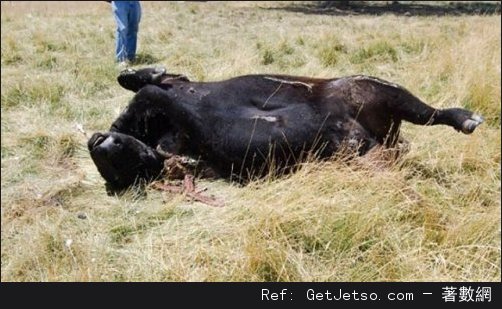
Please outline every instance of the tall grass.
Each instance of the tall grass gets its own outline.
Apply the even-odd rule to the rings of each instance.
[[[113,62],[114,23],[108,3],[40,2],[2,2],[1,15],[1,221],[1,281],[452,281],[500,281],[500,113],[500,65],[501,49],[500,16],[419,17],[310,15],[266,8],[288,4],[236,2],[212,3],[169,3],[144,1],[139,37],[139,66],[163,64],[172,73],[182,73],[194,80],[218,80],[249,73],[275,73],[323,77],[333,77],[351,74],[369,74],[396,82],[436,107],[466,107],[482,114],[487,121],[468,137],[446,127],[420,127],[404,123],[403,134],[411,143],[411,151],[396,165],[383,167],[363,158],[349,163],[341,160],[304,163],[297,173],[282,177],[272,177],[241,187],[226,181],[197,180],[197,185],[225,202],[225,207],[215,208],[187,200],[182,196],[148,188],[145,195],[134,189],[122,196],[106,196],[104,184],[86,150],[87,137],[75,128],[80,124],[87,133],[106,130],[133,95],[120,87],[115,78],[118,71]]]

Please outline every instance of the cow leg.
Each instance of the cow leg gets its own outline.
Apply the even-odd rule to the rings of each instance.
[[[356,119],[378,139],[380,143],[390,146],[394,146],[399,137],[399,127],[402,120],[419,125],[447,125],[466,134],[472,133],[483,121],[482,117],[470,111],[460,108],[435,109],[420,100],[403,87],[374,77],[362,76],[356,76],[335,81],[332,85],[339,93],[350,93],[350,101],[355,108]]]
[[[151,84],[159,84],[162,76],[166,74],[166,69],[162,67],[157,67],[153,68],[148,68],[140,70],[134,70],[129,68],[122,71],[117,78],[118,83],[124,88],[131,91],[136,92],[146,85]]]
[[[177,74],[170,74],[166,73],[166,69],[163,67],[154,67],[150,68],[135,70],[129,68],[121,72],[117,78],[118,83],[125,89],[130,90],[134,92],[138,92],[142,88],[147,85],[160,85],[168,83],[173,80],[184,81],[188,82],[189,81],[187,77],[183,75]]]
[[[151,146],[156,147],[159,140],[167,133],[172,134],[174,137],[179,130],[176,128],[192,128],[200,122],[196,108],[196,104],[192,104],[189,102],[181,102],[182,98],[165,89],[152,85],[146,85],[136,94],[122,114],[112,123],[110,131],[118,132],[130,135]]]
[[[165,91],[155,86],[147,85],[142,88],[133,98],[128,105],[115,121],[111,124],[110,131],[128,134],[149,145],[155,148],[154,144],[164,135],[166,131],[172,131],[170,119],[170,113],[168,113],[169,106],[166,101],[170,99],[165,95]]]
[[[140,102],[138,105],[143,105],[143,109],[148,113],[152,114],[152,111],[155,110],[154,114],[160,113],[172,123],[176,128],[200,128],[202,119],[198,112],[200,100],[195,97],[184,96],[174,92],[167,88],[151,85],[147,85],[140,90],[136,95]]]
[[[451,126],[456,130],[468,134],[472,133],[484,120],[481,116],[465,109],[459,108],[436,109],[426,104],[404,89],[399,89],[401,90],[398,96],[394,99],[389,101],[388,105],[394,118],[401,119],[419,125],[437,125],[439,124]]]

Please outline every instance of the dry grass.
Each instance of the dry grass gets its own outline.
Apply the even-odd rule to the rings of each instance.
[[[2,281],[463,281],[500,281],[500,185],[501,45],[500,16],[424,17],[311,15],[259,8],[276,3],[154,3],[144,2],[139,41],[140,65],[164,64],[173,73],[183,73],[195,80],[217,80],[241,74],[270,72],[318,77],[332,77],[351,74],[370,74],[399,83],[436,107],[464,106],[482,113],[488,121],[469,137],[446,127],[419,127],[406,124],[402,130],[413,148],[398,165],[378,170],[364,160],[354,165],[338,161],[305,164],[298,173],[277,179],[267,179],[242,188],[223,181],[202,181],[198,184],[227,203],[222,209],[185,201],[181,196],[148,190],[146,197],[133,191],[121,197],[107,196],[102,181],[85,148],[86,137],[74,128],[79,123],[89,132],[106,130],[132,95],[119,87],[115,80],[117,70],[113,62],[114,24],[109,5],[102,1],[91,3],[2,3],[1,14],[1,277]]]

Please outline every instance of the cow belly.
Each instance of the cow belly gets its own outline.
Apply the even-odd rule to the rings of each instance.
[[[222,169],[228,170],[233,169],[247,169],[259,170],[271,164],[278,166],[288,166],[302,160],[306,153],[322,143],[319,139],[322,135],[324,118],[317,114],[308,105],[298,105],[268,112],[260,110],[248,110],[244,113],[240,112],[239,117],[235,117],[236,113],[228,111],[224,113],[227,117],[222,116],[217,119],[213,119],[212,123],[218,124],[203,140],[210,141],[204,149],[209,149],[207,154],[210,160],[218,163]]]

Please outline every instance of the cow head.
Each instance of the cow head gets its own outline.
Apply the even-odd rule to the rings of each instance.
[[[183,75],[177,74],[170,74],[166,73],[166,69],[162,67],[155,67],[151,68],[147,68],[136,70],[129,68],[122,71],[117,78],[119,84],[124,88],[131,91],[136,92],[146,85],[161,85],[173,80],[185,81],[189,81],[187,77]]]
[[[116,132],[109,132],[105,133],[96,133],[88,140],[88,147],[91,156],[98,170],[107,183],[108,188],[112,190],[121,190],[142,181],[148,181],[152,180],[158,176],[162,170],[163,166],[163,158],[153,149],[131,136]]]

